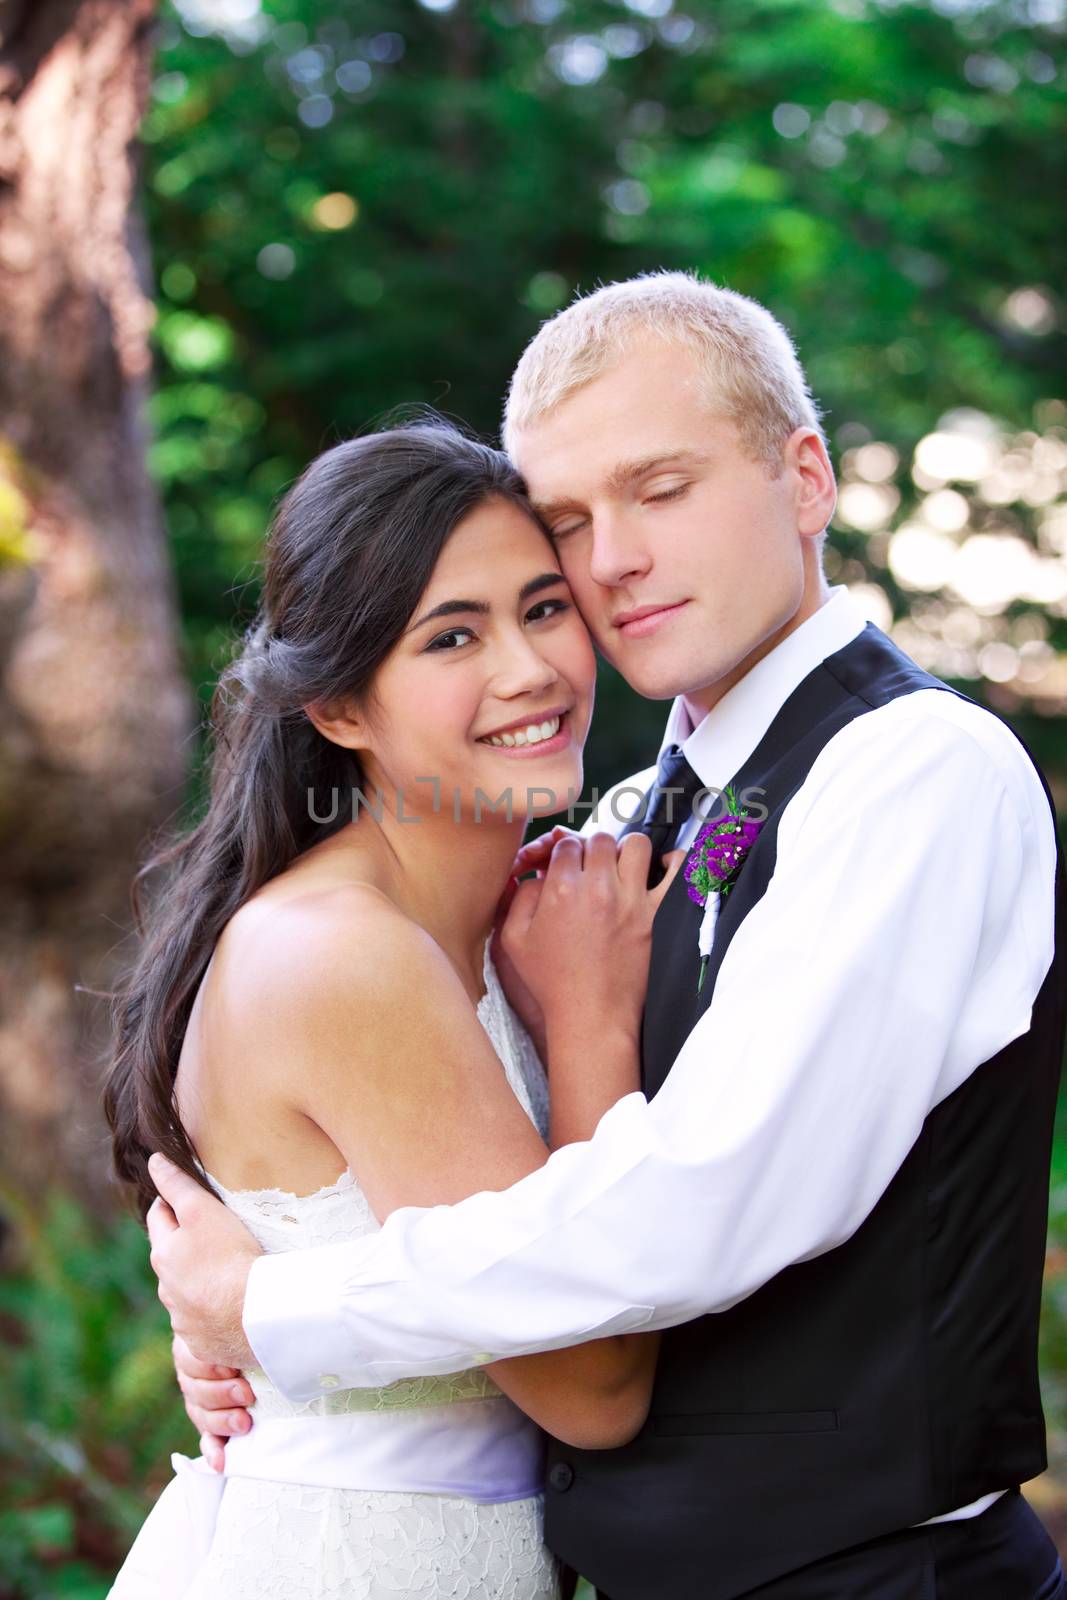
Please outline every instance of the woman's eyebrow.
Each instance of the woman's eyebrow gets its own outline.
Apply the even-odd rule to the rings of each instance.
[[[445,617],[466,614],[488,615],[492,609],[487,601],[457,598],[441,602],[409,626],[409,633],[429,622]],[[540,574],[523,585],[519,593],[519,600],[523,601],[547,588],[557,586],[566,581],[560,572]]]
[[[545,589],[557,586],[565,582],[563,574],[559,572],[550,572],[535,577],[522,586],[519,593],[519,599],[521,603]]]
[[[455,599],[442,602],[411,624],[408,631],[412,631],[433,620],[448,616],[472,613],[483,615],[488,615],[491,609],[488,602],[469,599]]]

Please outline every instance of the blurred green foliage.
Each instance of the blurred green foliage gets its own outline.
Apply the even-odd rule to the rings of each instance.
[[[1067,1479],[1067,1097],[1061,1096],[1054,1144],[1050,1189],[1049,1238],[1042,1316],[1041,1343],[1042,1390],[1047,1414],[1052,1430],[1050,1441],[1050,1466],[1063,1479]]]
[[[254,607],[257,551],[275,496],[316,452],[404,403],[435,403],[495,437],[503,391],[520,350],[542,320],[580,290],[657,267],[693,268],[767,302],[794,333],[839,455],[874,438],[896,448],[897,523],[916,507],[911,452],[944,413],[970,407],[1007,433],[1064,433],[1062,304],[1048,286],[1062,264],[1064,211],[1052,198],[1067,191],[1062,6],[1042,0],[723,0],[713,5],[654,0],[268,0],[177,0],[161,24],[153,102],[145,127],[149,218],[160,291],[153,461],[163,489],[179,580],[190,670],[202,692],[209,685],[233,623]],[[647,762],[663,717],[606,672],[589,758],[590,781],[602,785]],[[895,580],[883,541],[841,522],[837,581],[876,581],[899,619],[928,597]],[[991,507],[966,483],[973,529],[1006,528],[1037,545],[1041,512],[1022,497]],[[1033,729],[1046,762],[1063,765],[1062,735],[1045,720]],[[1040,606],[1056,654],[1067,650],[1063,612]],[[996,638],[1034,602],[1008,599]],[[966,668],[981,693],[981,668]]]
[[[527,338],[576,291],[661,266],[695,269],[767,303],[795,334],[847,484],[876,487],[884,509],[845,499],[833,536],[832,578],[864,587],[935,670],[1006,708],[1067,796],[1066,689],[1055,688],[1067,649],[1067,609],[1053,582],[1064,547],[1065,338],[1061,292],[1067,177],[1063,4],[1056,0],[528,0],[190,0],[173,0],[161,13],[143,174],[159,301],[151,460],[165,499],[190,677],[205,697],[231,637],[255,607],[258,549],[276,497],[316,452],[407,403],[432,403],[495,437],[506,381]],[[170,1377],[169,1338],[134,1222],[92,1223],[60,1197],[38,1218],[5,1194],[10,1271],[0,1288],[0,1600],[100,1600],[140,1517],[167,1475],[169,1449],[192,1445]],[[965,519],[946,538],[1004,537],[1031,548],[1049,593],[1019,583],[980,607],[934,581],[892,554],[902,527],[943,535],[928,497],[942,488],[959,497]],[[1067,1124],[1057,1136],[1042,1360],[1055,1441],[1067,1425]],[[600,787],[648,762],[664,716],[605,671],[588,775]],[[946,414],[957,437],[986,440],[986,475],[916,479],[916,452]],[[0,463],[0,560],[24,559],[22,492]],[[873,441],[891,448],[876,472],[859,452]]]
[[[147,1508],[169,1476],[171,1450],[196,1448],[173,1381],[169,1323],[156,1296],[142,1228],[127,1216],[103,1224],[57,1193],[41,1215],[16,1193],[4,1189],[0,1201],[11,1235],[5,1242],[8,1269],[0,1285],[0,1600],[104,1600],[109,1584]]]

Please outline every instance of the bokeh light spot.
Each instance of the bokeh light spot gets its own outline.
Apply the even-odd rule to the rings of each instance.
[[[358,213],[358,204],[354,197],[344,192],[337,191],[321,196],[312,207],[312,216],[315,222],[320,228],[331,231],[338,231],[350,227],[356,220]]]

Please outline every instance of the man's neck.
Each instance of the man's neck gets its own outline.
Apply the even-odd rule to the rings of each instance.
[[[691,693],[683,694],[682,698],[693,727],[697,727],[707,714],[762,660],[769,655],[789,636],[813,616],[830,599],[830,590],[821,571],[818,575],[819,582],[807,590],[795,614],[785,623],[766,637],[720,679]]]

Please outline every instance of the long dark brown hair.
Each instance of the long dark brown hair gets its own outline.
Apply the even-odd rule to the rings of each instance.
[[[142,1215],[155,1197],[146,1157],[157,1150],[203,1182],[175,1104],[175,1076],[193,1001],[217,941],[230,918],[262,885],[285,870],[299,854],[345,825],[345,807],[331,807],[331,791],[347,796],[363,782],[358,756],[321,735],[303,709],[307,704],[365,697],[379,666],[405,631],[449,536],[461,520],[489,499],[500,498],[529,511],[522,481],[505,455],[469,437],[445,420],[435,418],[347,441],[317,457],[280,504],[266,540],[260,613],[214,691],[210,717],[208,804],[199,824],[156,849],[134,879],[132,901],[140,954],[113,1003],[114,1043],[104,1093],[117,1175],[133,1188]],[[165,869],[147,907],[146,878]]]

